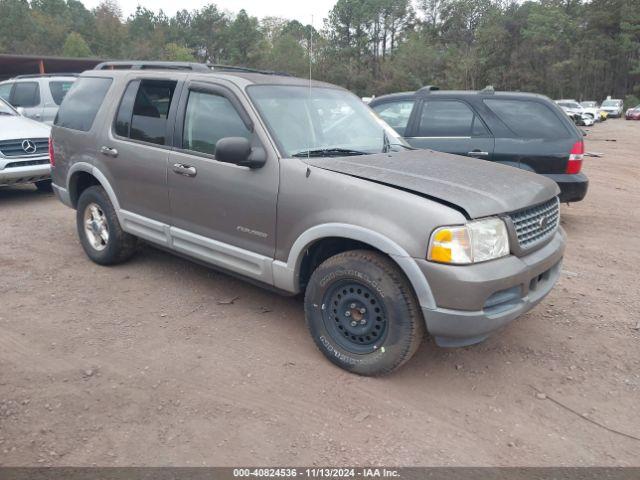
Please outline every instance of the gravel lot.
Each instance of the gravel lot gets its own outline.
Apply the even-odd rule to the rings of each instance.
[[[613,119],[590,129],[586,150],[605,154],[602,158],[586,158],[584,168],[592,183],[584,202],[561,207],[569,243],[560,283],[540,306],[478,346],[446,351],[427,340],[410,363],[392,376],[376,379],[356,377],[333,367],[315,348],[304,325],[301,299],[285,298],[146,246],[131,263],[113,268],[98,267],[86,258],[77,240],[73,211],[30,187],[0,190],[0,465],[71,465],[75,466],[170,465],[631,465],[640,466],[640,441],[614,433],[590,421],[640,438],[640,250],[640,123]]]

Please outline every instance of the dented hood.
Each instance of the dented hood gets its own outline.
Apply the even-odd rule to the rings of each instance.
[[[417,150],[404,152],[342,157],[302,158],[308,165],[327,170],[402,189],[452,205],[464,211],[469,218],[476,218],[513,211],[546,201],[559,193],[559,188],[554,181],[537,174],[487,161],[427,150]]]

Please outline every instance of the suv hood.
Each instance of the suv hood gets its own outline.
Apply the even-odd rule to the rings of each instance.
[[[512,167],[467,157],[426,150],[419,150],[407,152],[374,154],[374,155],[330,158],[301,158],[308,165],[398,188],[440,201],[463,210],[469,218],[478,218],[522,209],[545,201],[559,194],[559,188],[555,182],[542,176]]]
[[[29,119],[25,117],[16,115],[10,116],[0,115],[0,141],[7,140],[41,138],[49,138],[50,127],[42,123]]]

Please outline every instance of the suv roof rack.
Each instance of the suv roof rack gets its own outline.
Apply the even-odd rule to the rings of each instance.
[[[416,94],[417,93],[425,93],[427,94],[431,92],[432,91],[436,91],[440,90],[440,88],[436,86],[432,85],[426,85],[417,90]]]
[[[38,78],[41,77],[76,77],[80,74],[76,73],[44,73],[42,74],[24,74],[13,77],[13,79]]]
[[[190,62],[174,62],[152,61],[110,61],[103,62],[95,66],[93,70],[106,70],[110,69],[115,70],[123,69],[140,70],[184,70],[200,72],[225,71],[255,73],[270,75],[276,75],[291,76],[287,73],[256,69],[247,67],[217,64]]]
[[[93,70],[105,70],[128,69],[134,70],[153,69],[176,70],[206,71],[210,71],[209,65],[193,62],[173,62],[151,61],[109,61],[107,62],[103,62],[95,66]]]

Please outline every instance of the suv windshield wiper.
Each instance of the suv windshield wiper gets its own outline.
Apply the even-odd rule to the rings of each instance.
[[[315,149],[300,151],[295,153],[290,156],[294,157],[319,157],[342,156],[369,155],[369,152],[343,148],[318,148],[320,149]]]
[[[382,153],[387,153],[392,150],[391,149],[392,146],[397,146],[402,147],[407,150],[417,150],[417,148],[399,143],[392,143],[390,142],[386,132],[383,128],[383,146]]]

